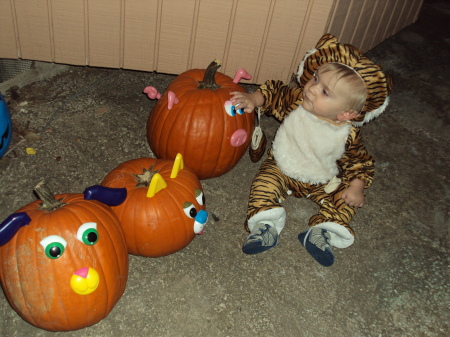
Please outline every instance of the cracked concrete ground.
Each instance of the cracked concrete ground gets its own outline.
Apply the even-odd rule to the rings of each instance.
[[[296,236],[307,227],[307,220],[317,209],[310,201],[288,198],[284,204],[287,211],[287,225],[276,248],[255,256],[243,255],[241,246],[246,236],[243,226],[251,181],[260,164],[252,164],[247,153],[233,170],[220,177],[202,181],[208,210],[217,216],[217,221],[210,219],[205,232],[184,249],[171,255],[159,258],[129,257],[129,276],[125,293],[108,316],[95,325],[75,331],[53,333],[31,326],[15,312],[0,291],[0,336],[9,336],[315,336],[449,336],[448,284],[449,136],[448,112],[450,83],[448,22],[450,18],[450,5],[444,1],[426,1],[418,21],[375,47],[368,55],[394,77],[394,87],[390,106],[382,116],[362,128],[366,146],[376,159],[377,171],[373,187],[367,191],[367,205],[358,212],[352,224],[358,234],[354,245],[344,250],[336,250],[336,263],[330,268],[321,267],[306,253]],[[81,193],[88,186],[98,184],[107,173],[119,164],[130,159],[152,156],[146,138],[146,122],[154,103],[141,93],[145,86],[152,85],[163,91],[175,76],[122,70],[54,65],[48,65],[0,84],[0,90],[8,102],[15,130],[9,154],[0,160],[0,221],[21,207],[36,199],[31,190],[43,178],[54,193]],[[279,126],[275,120],[263,116],[262,125],[270,142]],[[25,154],[26,147],[36,149],[36,155]]]

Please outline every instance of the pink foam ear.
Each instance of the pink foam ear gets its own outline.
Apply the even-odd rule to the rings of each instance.
[[[242,79],[250,80],[252,77],[245,69],[241,68],[236,72],[234,79],[233,80],[234,83],[237,83]]]
[[[143,92],[147,94],[147,96],[151,99],[160,99],[161,95],[157,90],[155,87],[151,86],[146,86],[148,87],[144,88]]]
[[[168,110],[171,110],[174,104],[178,104],[179,102],[179,100],[174,92],[170,91],[168,93]]]

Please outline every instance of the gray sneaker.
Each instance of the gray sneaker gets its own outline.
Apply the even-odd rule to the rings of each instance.
[[[241,250],[246,254],[257,254],[265,251],[277,245],[278,241],[278,232],[274,227],[267,224],[262,224],[262,226],[252,231],[248,237]]]
[[[329,244],[331,236],[329,232],[323,229],[316,227],[312,227],[307,231],[303,232],[299,234],[298,238],[299,240],[313,258],[323,266],[331,266],[334,262],[334,255]]]

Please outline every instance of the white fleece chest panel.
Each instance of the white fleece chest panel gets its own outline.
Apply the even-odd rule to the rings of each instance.
[[[345,123],[338,125],[333,124],[325,120],[319,118],[308,112],[300,105],[296,110],[292,111],[284,120],[278,130],[273,143],[273,151],[274,157],[278,165],[282,172],[290,177],[305,183],[320,184],[324,184],[338,174],[338,169],[336,161],[343,156],[345,149],[345,144],[351,129],[351,123]]]

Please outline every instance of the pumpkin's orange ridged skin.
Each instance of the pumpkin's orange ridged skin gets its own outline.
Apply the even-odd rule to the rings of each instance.
[[[39,200],[21,208],[16,212],[26,212],[31,219],[29,225],[23,226],[10,241],[0,248],[0,280],[6,296],[10,304],[23,319],[39,328],[52,331],[71,331],[93,325],[107,316],[121,297],[125,289],[128,277],[128,257],[125,239],[118,218],[109,207],[99,202],[84,200],[83,194],[61,194],[54,197],[67,205],[52,211],[39,210]],[[74,272],[85,267],[94,268],[100,276],[100,282],[97,289],[92,294],[82,295],[76,294],[69,284]],[[50,235],[58,235],[68,242],[63,254],[57,259],[53,260],[47,257],[39,241]],[[85,222],[97,222],[98,242],[91,246],[85,245],[76,238],[78,228]]]
[[[230,171],[238,162],[246,151],[250,142],[255,123],[254,113],[246,113],[242,115],[230,116],[225,112],[224,103],[230,99],[230,92],[237,91],[246,91],[238,84],[234,83],[230,77],[219,72],[215,73],[215,82],[221,87],[215,90],[197,88],[205,75],[205,70],[193,69],[183,73],[172,81],[151,112],[147,125],[147,137],[151,149],[157,158],[174,159],[177,153],[181,153],[187,166],[193,170],[201,180],[220,176]],[[238,147],[231,146],[230,138],[237,129],[245,129],[248,136],[244,144]],[[174,92],[179,99],[179,103],[174,105],[172,109],[168,111],[168,103],[167,94],[170,91]]]
[[[201,184],[195,173],[186,167],[179,172],[177,177],[171,180],[170,176],[174,161],[170,160],[150,158],[140,158],[124,162],[110,172],[102,181],[102,186],[120,188],[124,186],[127,190],[127,199],[120,205],[112,208],[119,218],[123,227],[128,247],[128,253],[135,255],[149,257],[160,257],[174,253],[186,247],[196,236],[193,229],[194,219],[187,217],[183,210],[183,202],[190,202],[195,205],[196,210],[205,209],[205,205],[200,205],[196,200],[194,194],[195,189],[202,190]],[[144,186],[135,187],[137,183],[135,175],[142,174],[144,169],[150,169],[161,174],[168,186],[151,198],[147,198],[148,187]]]

